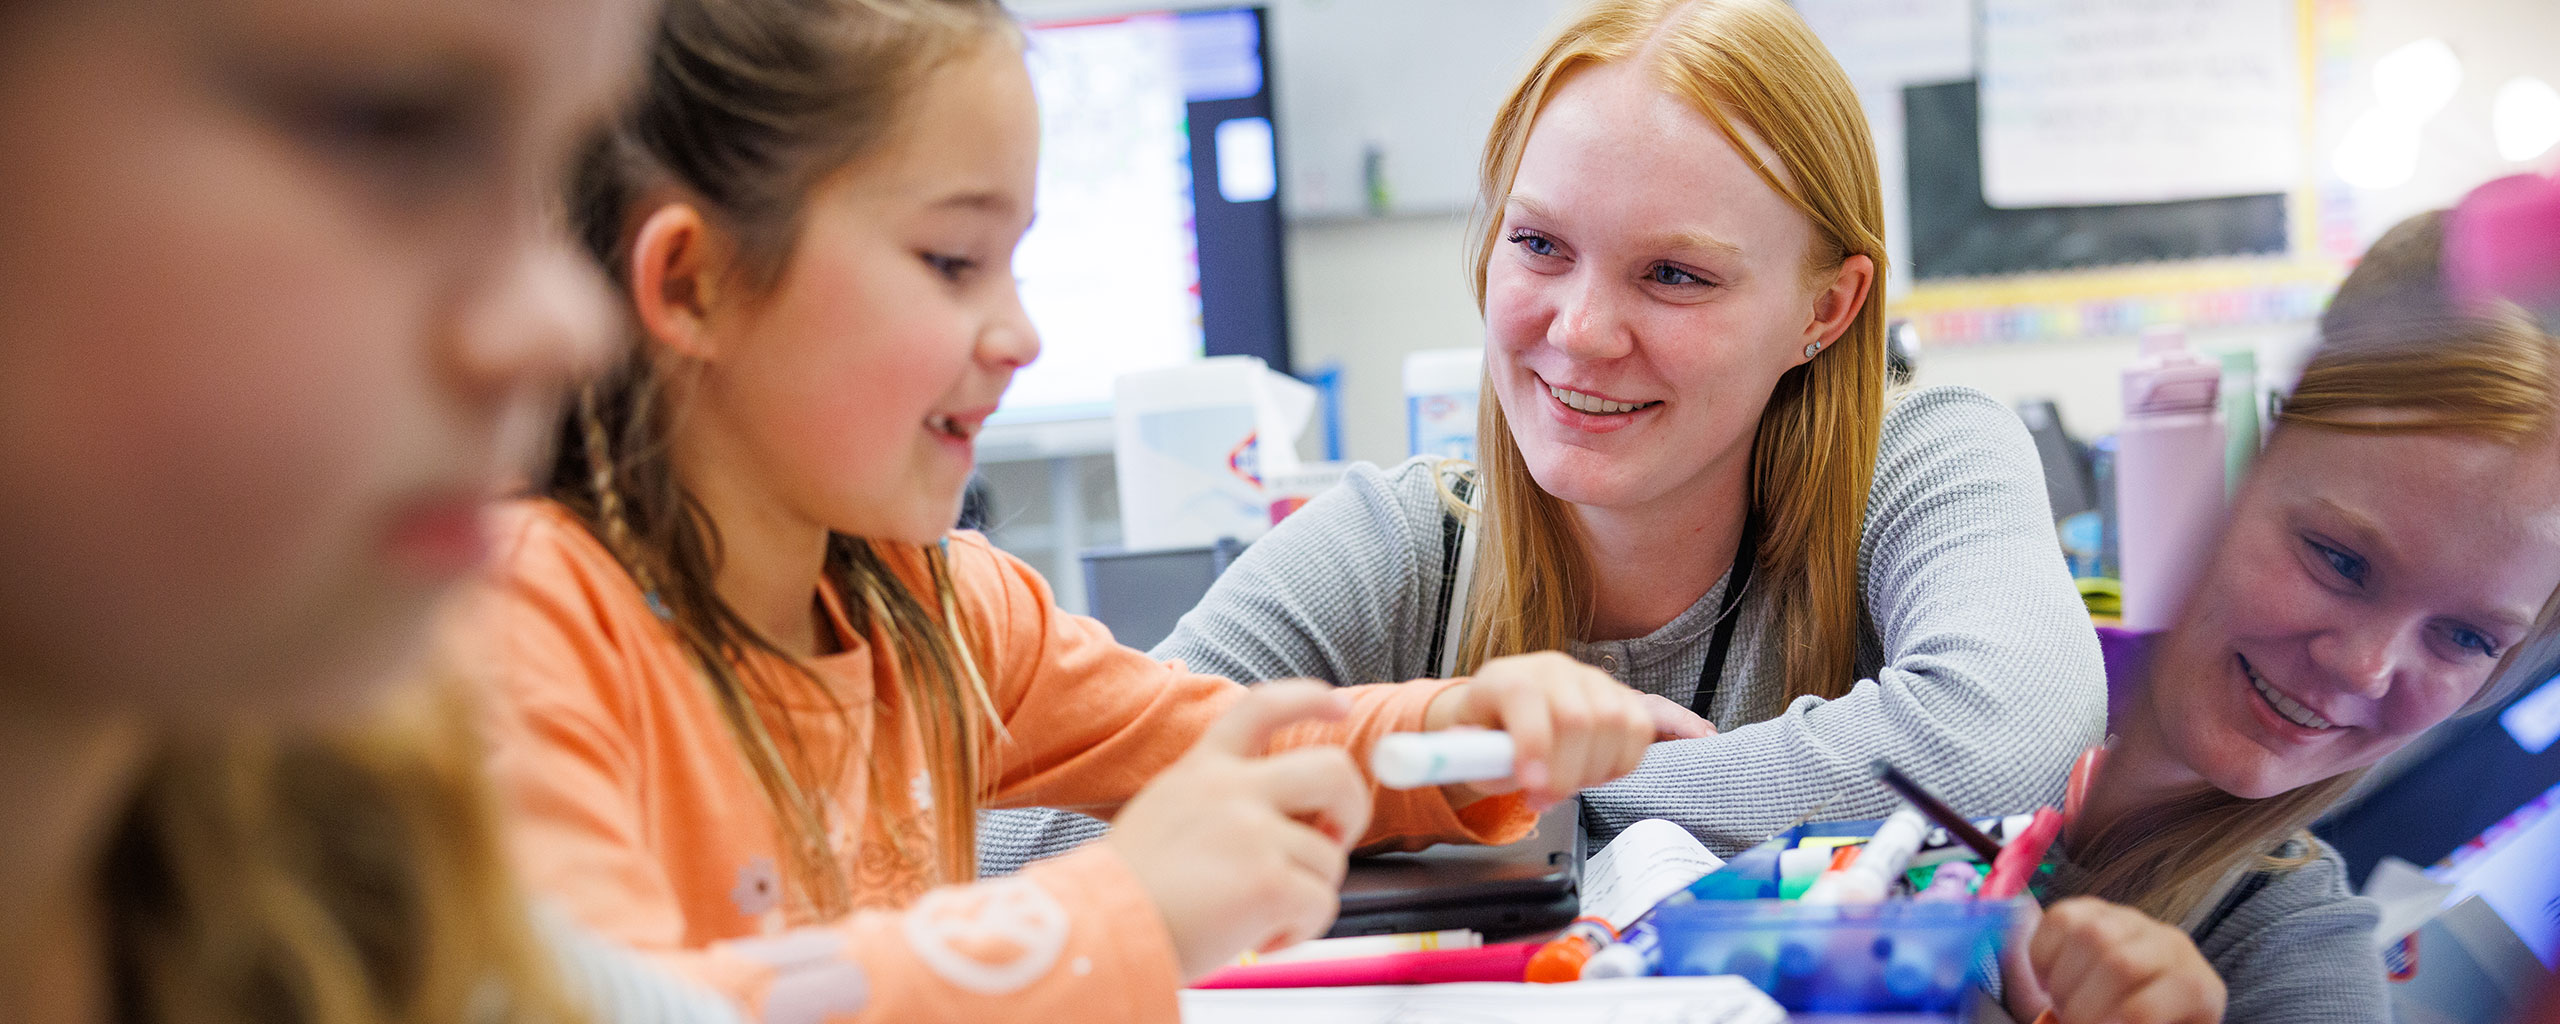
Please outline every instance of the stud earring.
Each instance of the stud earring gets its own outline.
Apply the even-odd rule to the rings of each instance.
[[[1804,350],[1805,357],[1809,359],[1815,357],[1823,347],[1822,342],[1814,342],[1807,345]]]

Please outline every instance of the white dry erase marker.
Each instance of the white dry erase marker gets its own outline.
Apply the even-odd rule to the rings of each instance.
[[[1512,773],[1517,750],[1506,732],[1473,728],[1423,733],[1394,733],[1381,738],[1373,749],[1371,767],[1378,784],[1393,789],[1412,789],[1427,786],[1508,778]]]

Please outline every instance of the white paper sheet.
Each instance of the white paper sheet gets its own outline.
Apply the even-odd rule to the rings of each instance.
[[[1588,861],[1582,876],[1582,905],[1585,915],[1603,917],[1613,928],[1622,930],[1660,901],[1724,864],[1682,827],[1662,819],[1644,819],[1627,828]]]
[[[1735,976],[1614,979],[1549,985],[1521,983],[1472,983],[1426,986],[1334,988],[1185,990],[1180,995],[1183,1021],[1195,1024],[1511,1024],[1784,1024],[1786,1012],[1766,995]]]
[[[1995,208],[2169,201],[2287,191],[2300,179],[2303,142],[2299,106],[2303,89],[2294,0],[1982,0],[1980,128],[1985,196]]]

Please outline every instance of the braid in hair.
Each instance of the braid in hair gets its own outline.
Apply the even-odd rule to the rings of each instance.
[[[649,196],[676,193],[737,242],[746,285],[769,288],[782,276],[809,194],[829,175],[892,137],[909,100],[939,65],[982,46],[1019,42],[1018,30],[997,0],[667,0],[658,23],[646,90],[620,124],[585,149],[571,206],[579,236],[615,281],[629,287],[630,232],[649,212]],[[568,508],[620,562],[684,646],[776,814],[795,908],[831,917],[852,904],[851,882],[828,826],[838,807],[825,790],[853,764],[850,749],[818,749],[799,732],[811,699],[845,725],[826,732],[851,738],[854,710],[814,671],[748,624],[713,587],[720,558],[718,532],[666,457],[669,412],[659,408],[661,360],[639,345],[616,376],[587,391],[563,428],[545,494]],[[831,535],[818,583],[840,601],[856,634],[881,647],[896,664],[895,696],[921,733],[940,857],[908,837],[894,837],[900,853],[946,883],[974,879],[976,810],[989,796],[1000,718],[952,588],[948,552]],[[871,771],[872,808],[900,806],[912,800],[908,782]],[[903,578],[894,569],[920,555],[923,578]],[[749,656],[760,655],[789,670],[760,669]]]

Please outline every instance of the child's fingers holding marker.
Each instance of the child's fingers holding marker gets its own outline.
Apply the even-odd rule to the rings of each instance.
[[[1599,723],[1594,745],[1603,753],[1601,773],[1587,782],[1585,786],[1602,784],[1635,771],[1658,736],[1652,704],[1659,697],[1631,690],[1610,679],[1605,688],[1594,694],[1596,717]]]
[[[1332,854],[1334,880],[1338,882],[1345,853],[1367,830],[1374,805],[1366,782],[1346,752],[1337,748],[1306,748],[1267,757],[1250,766],[1264,793],[1282,813],[1310,825],[1335,844]]]
[[[1635,722],[1633,711],[1637,706],[1634,693],[1601,672],[1574,672],[1557,679],[1550,692],[1550,713],[1556,732],[1555,777],[1549,781],[1557,801],[1623,773],[1617,766],[1627,753],[1620,740]],[[1645,741],[1650,741],[1650,727],[1644,730]]]
[[[1311,749],[1263,757],[1275,733],[1295,723],[1344,717],[1349,709],[1343,695],[1320,684],[1289,682],[1255,686],[1204,732],[1192,749],[1143,788],[1122,808],[1106,841],[1126,863],[1161,913],[1185,978],[1197,978],[1245,950],[1320,935],[1338,910],[1338,888],[1350,843],[1365,831],[1370,811],[1367,785],[1342,749]]]
[[[1525,686],[1508,686],[1500,694],[1500,726],[1516,741],[1515,778],[1533,808],[1543,810],[1562,796],[1560,779],[1579,775],[1583,750],[1569,738],[1587,722],[1583,710]]]
[[[1542,808],[1577,792],[1632,771],[1657,735],[1656,718],[1644,695],[1625,687],[1604,673],[1558,653],[1544,652],[1496,659],[1485,664],[1473,679],[1442,694],[1426,716],[1427,727],[1478,726],[1500,729],[1509,734],[1515,748],[1514,774],[1511,780],[1453,788],[1453,801],[1521,789],[1532,806]]]

